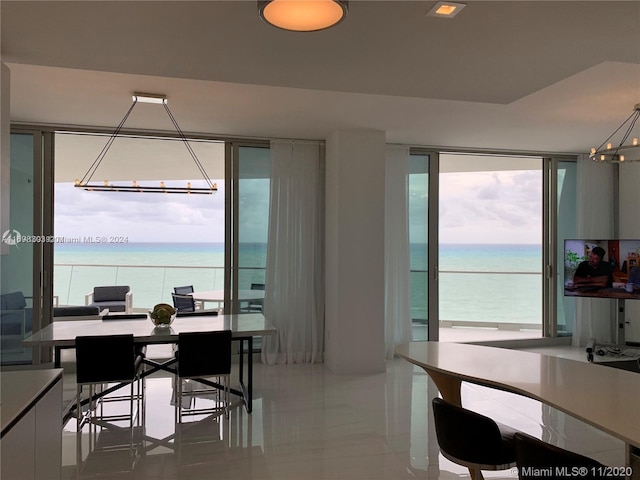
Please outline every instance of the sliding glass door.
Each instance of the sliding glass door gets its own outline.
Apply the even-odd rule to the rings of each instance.
[[[270,151],[267,145],[241,145],[236,145],[237,170],[238,174],[237,191],[237,236],[234,245],[237,250],[237,260],[234,271],[236,291],[234,297],[238,299],[237,306],[238,311],[245,312],[261,312],[262,308],[265,285],[265,275],[267,252],[267,243],[269,218],[270,174]]]
[[[0,352],[2,365],[32,363],[32,350],[22,346],[22,340],[29,335],[38,324],[41,301],[39,284],[40,270],[37,261],[41,256],[42,246],[41,235],[34,214],[40,193],[38,180],[41,154],[41,135],[32,133],[12,133],[10,139],[10,154],[9,169],[3,168],[3,176],[8,175],[8,181],[3,177],[3,189],[7,187],[9,195],[3,198],[3,224],[8,227],[2,234],[2,244],[0,248]]]
[[[441,154],[439,161],[439,336],[441,341],[482,341],[538,338],[542,336],[543,307],[543,169],[543,158],[490,155]]]
[[[54,232],[59,241],[54,244],[54,299],[59,306],[84,305],[88,294],[97,286],[130,286],[134,311],[146,312],[158,303],[171,303],[174,287],[191,286],[198,292],[224,289],[225,180],[224,175],[225,143],[213,140],[190,139],[189,143],[212,182],[217,184],[218,192],[211,195],[105,191],[88,191],[74,187],[74,180],[82,177],[107,141],[108,136],[96,133],[58,132],[56,136],[55,163],[55,203]],[[203,175],[192,160],[182,141],[169,137],[122,135],[114,141],[111,149],[96,172],[93,180],[153,186],[200,187],[205,183]],[[205,308],[218,308],[219,301],[205,303]]]
[[[429,182],[430,174],[429,170],[430,153],[412,150],[410,156],[408,185],[409,193],[408,204],[409,226],[409,251],[412,331],[412,337],[414,341],[424,341],[429,339],[429,274],[430,262],[429,247],[430,243],[429,232]]]

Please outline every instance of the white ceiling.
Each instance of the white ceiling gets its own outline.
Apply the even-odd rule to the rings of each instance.
[[[604,140],[640,103],[640,1],[467,1],[467,7],[453,19],[425,17],[434,1],[351,1],[349,17],[337,27],[322,32],[296,33],[276,29],[259,20],[255,1],[97,1],[1,1],[1,59],[11,68],[11,117],[13,122],[115,127],[129,107],[134,90],[167,94],[170,108],[184,131],[219,135],[323,139],[337,129],[384,129],[389,143],[535,151],[584,152]],[[156,105],[139,105],[125,127],[172,130],[168,120]]]

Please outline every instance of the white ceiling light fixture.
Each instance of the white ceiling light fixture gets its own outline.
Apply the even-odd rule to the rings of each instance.
[[[346,18],[348,11],[348,1],[344,0],[258,0],[258,9],[260,17],[269,24],[282,29],[291,31],[310,32],[322,30],[335,26]]]
[[[456,16],[466,5],[466,4],[455,2],[449,2],[441,1],[436,4],[427,14],[427,16],[443,18],[452,18]]]
[[[120,122],[102,150],[82,178],[76,180],[74,186],[89,191],[127,192],[202,194],[212,194],[217,192],[217,185],[213,183],[186,138],[168,107],[166,95],[135,92],[132,97],[132,104]],[[93,183],[91,180],[134,108],[139,103],[161,104],[194,162],[206,182],[206,187],[192,187],[189,181],[185,187],[166,186],[162,180],[158,186],[139,185],[136,180],[132,180],[131,185],[121,185],[110,183],[107,179],[100,183]]]
[[[605,141],[597,148],[592,148],[590,152],[590,158],[597,162],[621,163],[632,162],[640,162],[639,128],[636,128],[636,124],[640,116],[640,102],[634,106],[634,111]],[[623,132],[618,143],[614,144],[612,140],[621,130]],[[636,132],[633,137],[634,127]],[[631,141],[627,143],[630,137]]]

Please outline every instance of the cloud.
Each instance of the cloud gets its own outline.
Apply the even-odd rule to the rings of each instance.
[[[59,236],[77,237],[94,236],[110,236],[114,235],[126,237],[132,242],[224,242],[224,185],[220,185],[216,195],[195,195],[140,193],[89,192],[76,188],[70,183],[58,183],[55,185],[54,224],[55,234]]]

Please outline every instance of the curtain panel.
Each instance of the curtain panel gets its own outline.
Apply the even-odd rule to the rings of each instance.
[[[277,328],[277,334],[263,338],[262,361],[268,364],[315,363],[323,362],[324,342],[324,147],[317,142],[271,141],[271,180],[264,313],[265,317]]]
[[[386,154],[385,189],[385,355],[387,359],[393,358],[395,347],[400,344],[412,341],[412,324],[410,298],[409,216],[408,211],[409,148],[401,146],[388,146]]]
[[[613,164],[591,161],[587,155],[582,155],[578,157],[577,170],[577,233],[579,238],[590,239],[607,239],[612,237],[614,226],[614,208],[613,204],[614,186]],[[611,322],[612,306],[613,300],[608,300],[596,298],[576,298],[575,325],[572,341],[572,346],[584,347],[592,337],[601,343],[611,343],[613,339],[613,327],[615,322]]]

